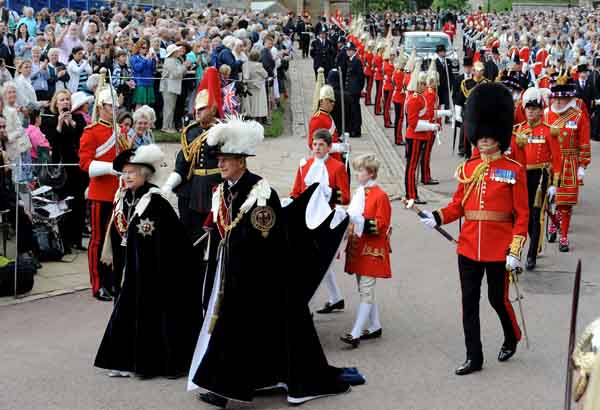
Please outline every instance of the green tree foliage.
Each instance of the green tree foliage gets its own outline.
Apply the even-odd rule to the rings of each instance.
[[[387,11],[391,11],[393,12],[407,10],[408,8],[408,2],[404,0],[351,0],[351,10],[355,13],[383,12]],[[425,0],[426,2],[430,2],[429,0]]]
[[[469,4],[469,0],[434,0],[430,7],[436,10],[446,10],[450,9],[457,10],[462,10],[468,8]]]

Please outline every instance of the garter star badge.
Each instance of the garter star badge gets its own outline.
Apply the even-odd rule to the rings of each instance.
[[[266,238],[268,237],[270,229],[272,229],[276,221],[276,216],[274,210],[269,206],[258,206],[251,212],[251,223],[254,228],[260,231],[263,237]]]
[[[148,218],[146,219],[141,219],[139,224],[137,225],[138,231],[138,233],[142,235],[143,237],[150,236],[151,236],[155,229],[154,222]]]

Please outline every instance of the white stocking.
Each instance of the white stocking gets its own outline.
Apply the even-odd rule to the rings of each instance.
[[[329,294],[329,303],[334,304],[342,300],[341,292],[336,282],[335,276],[335,272],[331,268],[326,274],[324,280],[326,286]]]
[[[379,317],[379,312],[377,304],[373,304],[370,313],[369,321],[370,319],[370,326],[368,329],[370,333],[374,332],[382,328]]]
[[[359,306],[356,320],[353,328],[351,334],[353,338],[359,338],[361,335],[366,325],[369,318],[370,313],[374,305],[365,303],[360,303]]]

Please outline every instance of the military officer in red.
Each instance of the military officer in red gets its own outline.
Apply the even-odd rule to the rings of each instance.
[[[343,163],[329,155],[332,145],[331,135],[327,129],[320,129],[315,131],[312,144],[313,157],[307,160],[302,160],[296,175],[290,198],[296,198],[312,184],[319,183],[320,187],[331,206],[342,205],[348,205],[350,198],[350,190],[348,174]],[[335,273],[331,267],[325,276],[324,281],[329,293],[329,300],[318,313],[325,314],[330,313],[335,310],[344,310],[345,303],[335,279]]]
[[[377,46],[377,51],[373,59],[373,65],[375,85],[376,89],[375,98],[375,106],[374,111],[375,115],[382,115],[383,111],[382,108],[383,86],[384,75],[383,68],[383,54],[385,49],[385,45],[382,40]]]
[[[323,129],[327,129],[332,137],[332,145],[330,153],[331,156],[339,161],[342,161],[342,153],[348,151],[348,143],[340,143],[338,132],[336,126],[330,113],[333,110],[335,102],[335,94],[333,88],[329,85],[323,85],[319,91],[318,109],[309,122],[308,146],[310,150],[312,150],[313,140],[313,136],[316,130]]]
[[[550,127],[542,119],[544,103],[541,91],[536,88],[529,88],[524,93],[521,101],[527,120],[514,126],[514,140],[517,146],[516,150],[522,149],[525,158],[521,159],[517,156],[512,157],[526,167],[527,179],[529,211],[529,221],[528,230],[530,239],[526,265],[527,270],[534,270],[537,257],[543,243],[543,236],[540,229],[544,226],[545,210],[547,206],[546,195],[551,176],[551,169],[558,169],[560,165],[560,149],[556,140],[550,137]]]
[[[389,235],[391,231],[391,204],[387,195],[376,182],[380,164],[374,154],[365,154],[353,159],[353,167],[356,172],[359,185],[354,194],[347,211],[350,217],[351,223],[346,252],[345,272],[356,275],[360,299],[360,303],[355,323],[352,331],[340,339],[356,348],[362,340],[374,339],[382,336],[382,328],[375,296],[375,286],[377,278],[391,278],[390,250]]]
[[[431,228],[464,218],[457,249],[462,296],[463,323],[466,347],[466,361],[456,369],[456,375],[465,375],[482,369],[483,355],[480,333],[479,303],[482,280],[485,272],[487,276],[489,302],[499,316],[503,328],[504,340],[497,359],[503,363],[515,354],[521,334],[512,306],[508,298],[509,273],[519,269],[521,251],[527,236],[528,214],[526,172],[522,165],[501,154],[508,146],[512,132],[513,102],[510,92],[503,85],[496,83],[487,83],[478,85],[471,93],[465,108],[465,128],[470,142],[478,147],[480,154],[460,165],[457,170],[458,186],[452,200],[447,206],[432,213],[425,211],[426,216],[421,219],[424,224]]]
[[[404,89],[404,70],[405,63],[402,51],[395,62],[395,70],[392,77],[394,89],[392,97],[392,101],[394,105],[395,120],[394,121],[394,141],[396,145],[404,145],[403,135],[402,134],[404,103],[405,96]]]
[[[113,297],[113,293],[118,285],[115,281],[112,269],[100,262],[100,258],[105,236],[111,215],[113,202],[118,186],[118,179],[117,174],[113,167],[113,162],[116,156],[116,139],[112,120],[113,116],[113,98],[110,87],[108,85],[101,88],[96,94],[95,109],[98,119],[84,130],[80,140],[79,163],[81,169],[89,174],[90,178],[88,197],[91,207],[91,235],[88,247],[88,259],[91,284],[93,294],[99,301],[110,301]]]
[[[384,127],[387,128],[392,128],[391,116],[390,112],[392,100],[392,96],[394,87],[393,84],[392,77],[394,73],[394,66],[391,60],[391,53],[389,48],[387,48],[384,53],[384,57],[383,70],[384,74],[383,91],[383,105]]]
[[[551,137],[557,141],[560,148],[560,165],[553,169],[552,184],[548,190],[548,195],[555,200],[559,213],[560,229],[559,251],[564,252],[569,252],[568,232],[570,223],[572,208],[578,201],[579,185],[583,183],[586,167],[591,163],[590,130],[590,124],[589,119],[585,112],[578,108],[575,97],[575,86],[564,76],[557,78],[557,83],[551,89],[551,105],[544,110],[544,122],[551,127]],[[552,225],[551,229],[555,230],[556,226]]]
[[[422,204],[426,202],[418,198],[416,183],[416,176],[418,165],[426,144],[431,132],[436,132],[439,128],[439,124],[432,122],[430,116],[427,104],[427,100],[423,94],[426,88],[426,73],[420,72],[420,63],[417,61],[414,68],[408,88],[408,93],[406,99],[406,116],[407,120],[406,143],[406,156],[407,160],[405,174],[405,180],[406,198],[415,200],[416,203]]]
[[[366,78],[365,83],[366,83],[365,94],[365,105],[372,105],[372,99],[373,77],[373,64],[375,41],[373,40],[368,40],[365,50],[363,63],[364,67],[364,74]]]

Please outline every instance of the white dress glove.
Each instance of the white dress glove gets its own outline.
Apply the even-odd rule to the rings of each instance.
[[[457,106],[459,105],[455,106],[455,121],[458,122],[462,123],[463,122],[462,115],[462,106]]]
[[[583,180],[585,176],[585,168],[581,166],[578,167],[577,175],[578,179]]]
[[[347,153],[349,150],[349,144],[347,143],[333,143],[332,145],[331,152],[334,153]]]
[[[439,124],[435,123],[431,123],[427,121],[423,120],[418,120],[417,125],[415,128],[415,131],[418,132],[437,131],[439,128]]]
[[[440,118],[451,117],[452,115],[452,114],[451,110],[435,110],[436,118]]]
[[[521,268],[521,261],[512,255],[507,255],[506,260],[506,270],[512,272],[517,270],[517,268]]]
[[[420,221],[426,226],[431,229],[435,228],[436,225],[437,227],[437,223],[433,215],[430,211],[423,211],[421,212],[427,216],[425,217],[420,217]]]
[[[116,176],[119,174],[114,170],[112,162],[102,161],[97,161],[95,160],[90,163],[88,172],[90,177],[96,177],[106,175],[112,175]]]
[[[172,172],[169,176],[166,182],[165,182],[161,188],[163,195],[168,195],[173,192],[173,189],[178,186],[181,182],[182,180],[181,176],[177,173],[176,172]]]
[[[553,201],[552,200],[556,194],[556,186],[550,186],[547,191],[547,194],[549,201]]]

